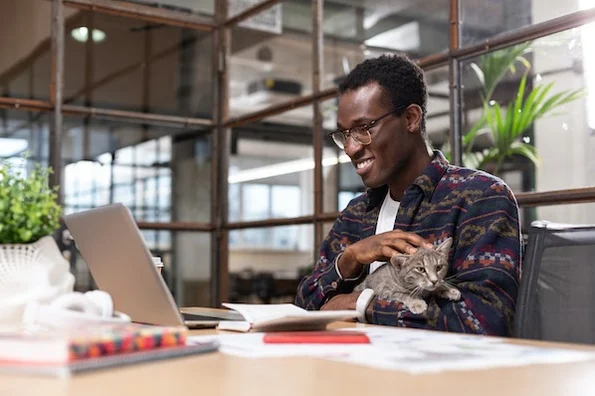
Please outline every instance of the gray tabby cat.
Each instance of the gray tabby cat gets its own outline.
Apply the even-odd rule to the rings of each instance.
[[[445,279],[448,269],[448,254],[453,242],[452,238],[448,238],[437,247],[432,249],[420,248],[412,255],[400,254],[395,254],[390,261],[366,277],[363,282],[356,286],[355,291],[360,291],[369,288],[375,291],[377,296],[384,299],[403,302],[412,313],[419,314],[424,312],[427,308],[427,304],[422,297],[431,294],[454,301],[461,299],[461,292],[453,286],[447,283]]]

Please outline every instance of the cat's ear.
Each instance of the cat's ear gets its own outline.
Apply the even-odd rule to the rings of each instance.
[[[398,254],[395,254],[391,257],[390,262],[395,268],[400,269],[401,267],[410,256],[411,255],[396,253]]]
[[[453,239],[452,237],[449,237],[440,244],[436,249],[436,250],[440,252],[448,255],[451,248],[452,247]]]

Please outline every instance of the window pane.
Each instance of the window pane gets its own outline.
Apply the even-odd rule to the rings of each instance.
[[[557,1],[551,0],[507,0],[501,1],[479,0],[461,1],[463,14],[463,45],[475,43],[495,35],[534,24],[539,23],[584,9],[589,9],[595,6],[594,2],[590,0]]]
[[[270,189],[268,185],[264,184],[253,184],[247,183],[243,185],[242,203],[245,203],[244,207],[244,211],[241,218],[245,221],[258,220],[269,217],[270,208]]]
[[[284,1],[283,3],[267,11],[252,23],[239,25],[232,29],[231,44],[231,55],[229,67],[230,79],[230,115],[235,116],[256,111],[312,92],[311,83],[312,44],[309,24],[311,24],[311,2]]]
[[[209,218],[208,206],[210,202],[210,172],[205,168],[205,162],[199,162],[195,157],[192,143],[196,140],[189,132],[182,129],[147,126],[143,127],[126,123],[94,119],[86,120],[75,117],[66,117],[64,123],[63,147],[62,152],[65,162],[63,189],[66,209],[69,213],[115,202],[121,202],[129,208],[137,220],[167,222],[172,221],[172,192],[174,178],[179,189],[176,195],[178,206],[177,211],[180,221],[202,221]],[[172,168],[172,148],[176,149],[176,173]],[[150,244],[159,244],[156,231],[147,232],[152,234]],[[202,217],[195,214],[201,213]]]
[[[402,2],[398,4],[385,1],[369,2],[337,1],[324,1],[324,55],[325,59],[324,74],[321,78],[322,88],[329,88],[334,86],[352,69],[364,59],[393,51],[403,52],[416,59],[446,50],[448,46],[449,5],[447,1]],[[310,31],[311,21],[305,24]]]
[[[301,191],[299,186],[291,186],[273,185],[271,188],[271,213],[273,218],[284,217],[295,217],[299,216],[300,208]]]
[[[153,1],[142,0],[138,0],[133,3],[145,3],[151,6],[185,12],[201,14],[210,15],[214,14],[214,0],[161,0],[157,2]]]
[[[0,109],[0,158],[14,158],[22,165],[20,159],[23,155],[27,155],[32,162],[27,164],[27,167],[33,166],[33,162],[40,162],[44,165],[48,165],[49,151],[49,117],[47,113],[41,113]]]
[[[34,0],[0,0],[0,21],[4,33],[0,36],[0,47],[2,51],[0,58],[0,96],[6,96],[47,100],[49,96],[50,76],[50,46],[51,3]],[[69,18],[72,14],[66,13],[65,18]]]
[[[313,181],[312,116],[312,106],[306,106],[257,122],[233,129],[232,136],[229,176],[229,212],[231,221],[244,220],[259,220],[280,217],[293,217],[313,214]]]
[[[75,20],[67,26],[65,46],[65,80],[64,95],[66,103],[96,107],[134,111],[209,118],[212,111],[212,81],[211,64],[212,38],[209,33],[150,23],[144,21],[98,13],[77,11]],[[87,40],[90,31],[99,32],[100,38]]]
[[[531,209],[535,212],[535,218],[538,220],[545,220],[565,224],[595,224],[595,203],[589,203],[585,204],[569,204],[536,207]],[[527,229],[530,225],[529,221],[528,222],[523,223],[523,229]]]
[[[313,225],[301,225],[253,229],[237,230],[230,233],[229,269],[230,273],[229,286],[229,300],[241,302],[293,302],[301,275],[311,267],[313,260],[312,241]],[[247,243],[250,241],[257,241],[261,244]]]

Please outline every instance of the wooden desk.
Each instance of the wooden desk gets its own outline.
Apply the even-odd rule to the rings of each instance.
[[[47,378],[24,376],[0,376],[0,396],[26,396],[103,395],[107,396],[130,395],[147,396],[151,395],[168,396],[180,395],[231,396],[295,395],[299,396],[350,395],[358,396],[388,394],[411,395],[472,396],[510,396],[514,395],[535,396],[591,396],[595,394],[595,362],[552,365],[540,365],[486,370],[456,371],[427,375],[410,375],[402,372],[381,370],[343,363],[310,358],[247,359],[229,356],[219,353],[144,364],[78,375],[69,379]],[[192,334],[214,334],[214,330],[192,331]],[[571,345],[575,349],[595,349],[587,346]],[[342,323],[334,327],[350,327],[352,323]],[[513,343],[536,344],[513,339]]]

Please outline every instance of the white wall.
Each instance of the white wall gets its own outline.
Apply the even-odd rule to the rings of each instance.
[[[581,99],[566,105],[558,111],[558,115],[542,119],[535,123],[536,147],[541,158],[536,177],[536,191],[542,191],[585,187],[595,184],[595,159],[592,154],[595,147],[595,138],[588,127],[585,100]],[[535,75],[553,70],[572,67],[574,59],[582,59],[582,39],[579,28],[538,40],[533,44],[533,66]],[[593,205],[584,205],[541,206],[537,211],[537,218],[553,221],[568,223],[595,223],[595,211],[591,210]],[[586,87],[582,72],[567,71],[544,76],[535,80],[541,84],[555,83],[550,94],[567,89],[578,89]],[[534,5],[533,12],[535,21],[542,21],[553,16],[551,13],[554,9],[558,15],[578,10],[578,0],[569,0],[565,2],[554,0],[540,0]]]

